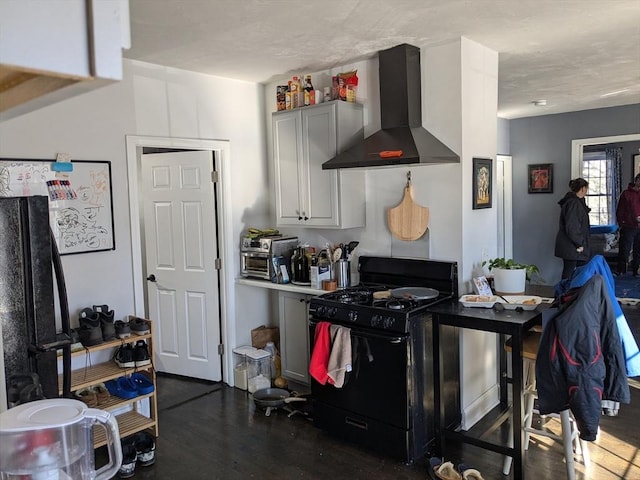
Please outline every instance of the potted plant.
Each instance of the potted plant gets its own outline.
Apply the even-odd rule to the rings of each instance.
[[[534,274],[539,275],[539,268],[535,265],[516,262],[512,259],[508,259],[501,257],[487,260],[483,262],[482,266],[488,265],[488,270],[493,272],[494,284],[494,289],[496,294],[512,294],[519,295],[524,294],[526,282],[531,280]]]

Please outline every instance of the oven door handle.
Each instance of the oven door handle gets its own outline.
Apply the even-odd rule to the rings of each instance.
[[[353,328],[346,325],[341,325],[351,329],[351,336],[353,337],[366,339],[371,338],[386,340],[393,344],[400,344],[406,342],[410,335],[402,336],[395,336],[378,334],[370,332],[363,332],[359,330],[355,333]],[[315,328],[318,322],[323,321],[323,320],[314,319],[309,321],[309,324]]]

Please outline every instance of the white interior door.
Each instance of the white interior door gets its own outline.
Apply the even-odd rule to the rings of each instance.
[[[513,258],[512,213],[512,157],[505,155],[497,155],[497,172],[496,179],[497,186],[496,190],[498,221],[497,220],[498,234],[497,257]]]
[[[157,371],[216,381],[221,380],[221,358],[218,352],[220,337],[219,281],[216,263],[218,253],[216,226],[215,194],[212,176],[215,166],[212,151],[183,151],[142,155],[142,180],[146,261],[147,286],[148,311],[150,318],[155,319],[154,340],[154,358]]]

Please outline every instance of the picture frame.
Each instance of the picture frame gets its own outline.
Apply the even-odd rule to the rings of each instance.
[[[634,154],[633,157],[633,167],[632,178],[631,180],[632,182],[636,175],[640,174],[640,154]]]
[[[74,254],[115,250],[115,240],[113,210],[113,197],[111,179],[111,161],[102,161],[74,160],[70,171],[55,171],[53,160],[0,158],[0,197],[42,195],[48,197],[51,229],[56,240],[60,255]]]
[[[473,164],[472,180],[473,192],[473,209],[478,209],[491,208],[492,204],[492,159],[488,158],[481,158],[473,157]]]
[[[553,164],[548,163],[546,164],[528,164],[528,193],[553,193]]]
[[[478,277],[473,277],[473,284],[475,292],[479,295],[485,295],[489,296],[493,295],[493,292],[486,277],[484,276],[480,276]]]

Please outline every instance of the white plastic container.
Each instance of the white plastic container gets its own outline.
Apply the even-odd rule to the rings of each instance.
[[[257,350],[255,347],[249,346],[241,346],[233,349],[234,365],[234,386],[242,390],[247,390],[248,386],[248,375],[247,377],[248,370],[247,359],[246,357],[249,352]]]
[[[246,353],[247,364],[247,383],[248,391],[251,393],[263,388],[269,388],[271,385],[271,370],[270,366],[271,362],[271,353],[261,349],[257,349]]]

